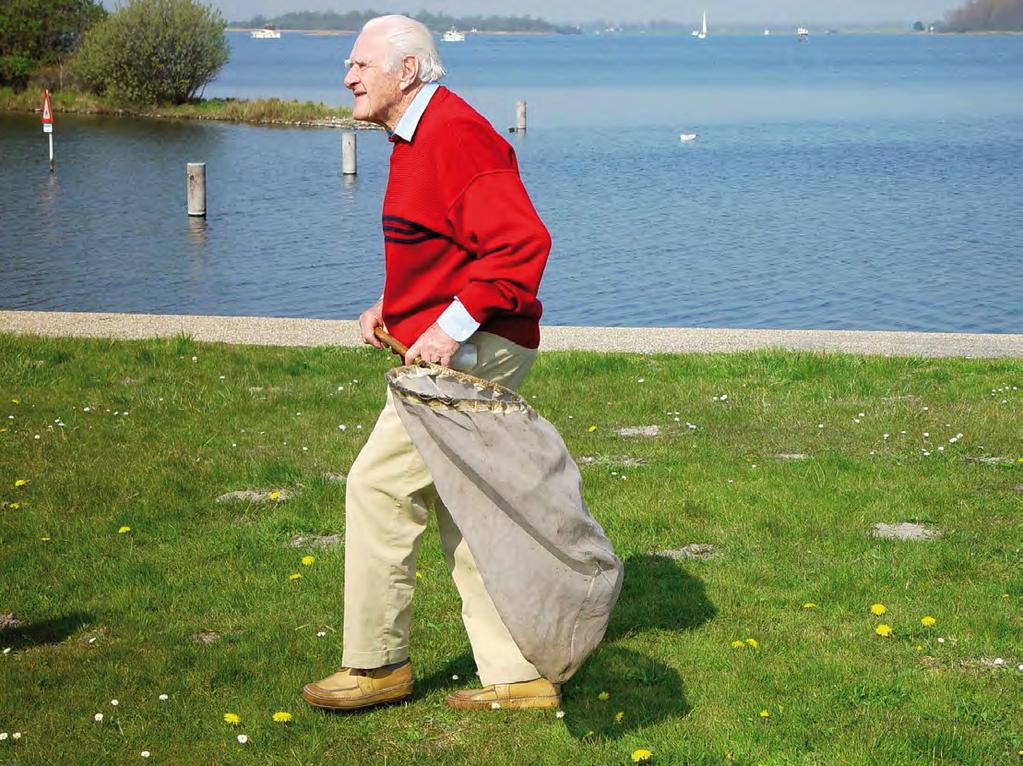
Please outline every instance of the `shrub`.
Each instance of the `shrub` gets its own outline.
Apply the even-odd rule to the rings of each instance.
[[[16,88],[23,88],[37,65],[55,65],[77,45],[84,31],[104,16],[105,12],[98,0],[0,0],[0,86],[12,85]]]
[[[182,103],[191,99],[213,78],[228,59],[229,48],[224,35],[225,22],[219,11],[194,0],[130,0],[94,27],[85,35],[73,65],[77,77],[90,89],[122,101],[139,104],[166,103]]]

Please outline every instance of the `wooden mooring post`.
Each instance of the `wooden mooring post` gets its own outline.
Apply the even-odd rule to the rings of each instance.
[[[341,174],[347,176],[353,176],[357,174],[357,144],[355,131],[343,131],[341,135]]]
[[[187,163],[187,212],[189,216],[206,217],[206,163]]]
[[[509,132],[514,133],[525,133],[527,129],[527,103],[524,99],[516,102],[516,123],[514,127],[509,128]]]

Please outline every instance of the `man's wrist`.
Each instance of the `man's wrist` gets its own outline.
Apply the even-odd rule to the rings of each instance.
[[[437,319],[437,325],[450,337],[457,342],[464,343],[471,335],[477,331],[480,325],[456,297],[452,302]]]

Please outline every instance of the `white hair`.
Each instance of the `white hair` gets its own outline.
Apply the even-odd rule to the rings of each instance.
[[[377,29],[384,36],[388,43],[388,49],[384,66],[385,70],[392,73],[398,71],[401,61],[408,56],[413,56],[417,60],[418,79],[423,82],[432,82],[440,80],[446,73],[437,50],[432,34],[424,24],[406,16],[394,14],[373,18],[364,25],[363,30],[372,32]]]

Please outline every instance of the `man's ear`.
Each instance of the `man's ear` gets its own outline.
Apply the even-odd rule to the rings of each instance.
[[[412,86],[418,78],[418,73],[419,66],[417,58],[411,55],[403,57],[401,63],[400,72],[401,76],[400,80],[402,89],[404,90]]]

